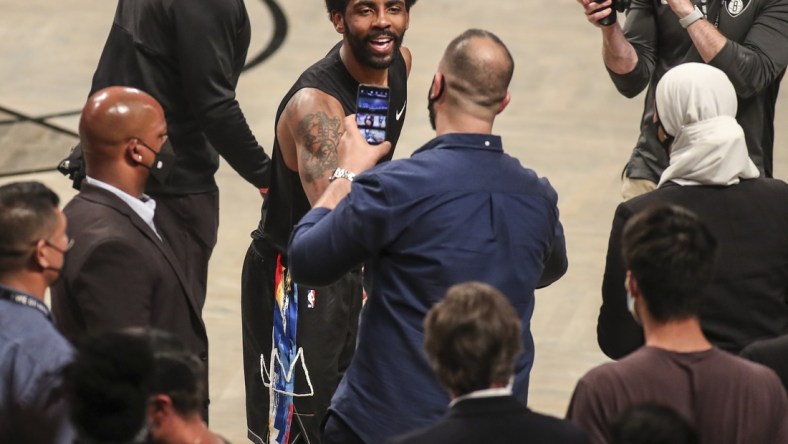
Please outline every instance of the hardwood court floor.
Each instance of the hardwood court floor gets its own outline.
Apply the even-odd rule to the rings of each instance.
[[[576,380],[591,367],[606,360],[596,346],[595,329],[605,252],[613,211],[619,200],[619,174],[636,139],[643,97],[628,100],[617,94],[600,61],[600,32],[588,24],[575,0],[550,1],[548,8],[519,0],[500,0],[485,7],[476,2],[449,0],[422,0],[414,6],[405,42],[414,54],[407,119],[396,157],[405,157],[431,137],[426,110],[425,94],[442,52],[449,40],[469,27],[485,28],[498,34],[508,45],[516,61],[511,104],[496,122],[495,132],[503,136],[505,149],[549,180],[558,191],[561,214],[567,237],[570,265],[567,275],[553,286],[538,292],[532,327],[536,343],[536,359],[531,383],[530,407],[562,417]],[[116,6],[112,0],[0,1],[0,106],[34,118],[78,110],[82,106]],[[211,427],[235,443],[246,442],[241,349],[239,298],[240,270],[251,232],[259,219],[259,194],[224,165],[217,175],[221,191],[221,223],[218,243],[211,264],[205,318],[211,342]],[[284,45],[267,61],[242,75],[237,96],[256,136],[269,151],[272,143],[274,114],[280,99],[301,71],[324,54],[338,37],[328,20],[321,1],[280,1],[290,24]],[[0,153],[34,150],[42,140],[66,153],[74,138],[0,129]],[[777,177],[788,179],[788,92],[779,99],[776,122],[775,169]],[[245,0],[254,26],[250,57],[264,49],[272,34],[272,18],[262,0]],[[56,189],[65,203],[73,194],[69,183],[57,173],[50,172],[0,179],[4,182],[31,178],[43,181]],[[78,118],[73,115],[46,119],[47,123],[75,132]],[[59,157],[36,150],[36,156]],[[0,156],[0,167],[12,161]]]

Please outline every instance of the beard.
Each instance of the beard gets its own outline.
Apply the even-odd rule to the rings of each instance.
[[[405,34],[398,35],[390,31],[377,31],[373,32],[366,37],[352,34],[346,29],[344,34],[348,42],[352,53],[359,63],[365,66],[375,69],[386,69],[393,63],[394,57],[400,49]],[[386,55],[376,54],[370,47],[370,42],[381,36],[390,37],[393,42],[393,49],[391,53]]]

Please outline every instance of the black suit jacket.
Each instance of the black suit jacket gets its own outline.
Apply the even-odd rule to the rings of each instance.
[[[436,444],[489,443],[494,444],[517,443],[550,444],[582,444],[588,442],[584,432],[573,423],[530,411],[512,396],[497,396],[462,400],[449,409],[446,415],[433,425],[390,440],[388,444]]]
[[[106,190],[84,183],[80,193],[63,208],[68,221],[67,233],[75,241],[72,250],[68,252],[60,280],[52,287],[52,306],[59,330],[72,341],[87,332],[119,329],[136,326],[152,327],[169,332],[183,342],[185,346],[204,361],[207,376],[208,341],[199,306],[166,240],[160,240],[150,227],[121,199]]]
[[[680,205],[694,212],[708,227],[719,243],[719,251],[712,280],[704,292],[705,299],[700,318],[704,333],[712,343],[730,352],[737,353],[748,344],[760,338],[774,337],[788,332],[788,185],[780,180],[770,179],[751,179],[729,186],[680,186],[671,184],[620,204],[616,211],[610,236],[602,292],[603,299],[597,326],[598,342],[603,352],[611,358],[618,359],[640,347],[644,341],[641,327],[636,324],[627,310],[624,284],[625,270],[621,253],[621,238],[624,226],[631,216],[648,206],[658,202]]]

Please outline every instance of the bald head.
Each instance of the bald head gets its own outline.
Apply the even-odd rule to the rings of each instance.
[[[166,133],[166,124],[163,110],[156,100],[146,93],[133,88],[113,86],[98,91],[89,98],[83,109],[79,125],[80,139],[88,165],[104,160],[122,157],[124,143],[133,138],[142,138],[146,135],[150,135],[153,128],[160,129]]]
[[[514,63],[512,56],[502,41],[495,35],[487,31],[476,29],[469,29],[454,39],[448,46],[441,61],[439,69],[445,76],[447,84],[447,92],[449,99],[453,101],[455,106],[470,105],[497,113],[501,104],[507,96],[509,84],[513,75]]]

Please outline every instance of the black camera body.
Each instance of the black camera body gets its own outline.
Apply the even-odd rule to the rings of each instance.
[[[606,26],[613,25],[616,21],[617,12],[623,12],[629,9],[632,0],[613,0],[610,8],[612,9],[610,14],[597,22],[601,25]]]

